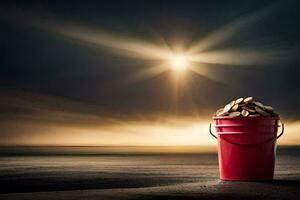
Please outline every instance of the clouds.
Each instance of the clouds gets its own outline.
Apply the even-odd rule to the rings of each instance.
[[[39,95],[29,93],[9,91],[4,97],[2,92],[0,106],[1,110],[0,119],[0,125],[1,129],[0,138],[0,145],[30,145],[39,146],[43,145],[74,146],[124,145],[135,146],[152,146],[197,145],[208,146],[216,144],[213,138],[208,134],[208,125],[212,120],[210,115],[195,115],[177,116],[173,114],[160,113],[144,114],[145,115],[138,114],[114,113],[98,106],[80,102],[65,98],[51,96]],[[299,144],[298,130],[300,126],[299,120],[293,121],[285,119],[286,129],[286,135],[280,139],[279,143],[285,145],[294,145]]]
[[[169,144],[182,141],[189,143],[184,134],[198,119],[202,120],[201,131],[205,131],[202,125],[206,124],[215,110],[232,99],[242,96],[254,96],[264,103],[272,105],[284,119],[298,122],[300,112],[299,61],[296,55],[299,50],[299,40],[300,30],[297,24],[299,17],[296,2],[285,3],[279,2],[280,9],[269,9],[269,3],[257,1],[244,5],[237,1],[229,2],[204,2],[193,1],[186,3],[176,2],[171,5],[165,2],[115,3],[108,3],[104,5],[97,3],[63,3],[59,5],[55,3],[31,3],[24,5],[17,3],[7,3],[6,8],[15,10],[7,15],[2,14],[0,75],[1,93],[1,125],[3,141],[17,142],[19,137],[32,142],[35,137],[47,142],[47,138],[65,137],[71,143],[72,138],[64,132],[78,132],[78,141],[87,139],[86,145],[99,133],[97,144],[107,143],[111,145],[114,141],[110,135],[117,135],[121,138],[143,134],[141,130],[147,129],[148,144],[154,144],[152,132],[167,134],[165,139],[171,138]],[[173,72],[161,66],[161,61],[173,51],[189,49],[200,38],[199,42],[194,49],[198,51],[202,43],[208,52],[198,52],[194,58],[194,69],[187,72],[180,81],[175,84]],[[186,124],[172,129],[177,123],[181,124],[181,119]],[[174,119],[174,122],[163,124],[164,120]],[[101,135],[108,140],[99,139]],[[127,132],[122,137],[120,132]]]

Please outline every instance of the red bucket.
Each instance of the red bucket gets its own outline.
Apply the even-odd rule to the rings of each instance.
[[[211,135],[217,139],[218,139],[218,154],[220,178],[222,180],[238,180],[245,181],[268,180],[272,180],[274,175],[274,170],[276,150],[276,140],[284,133],[284,124],[282,124],[281,133],[277,135],[279,117],[230,117],[213,117],[215,122],[215,126],[218,137],[211,132],[211,123],[209,130]]]

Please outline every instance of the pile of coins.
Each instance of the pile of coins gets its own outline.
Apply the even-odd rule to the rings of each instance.
[[[239,98],[234,101],[232,101],[223,108],[219,109],[215,114],[217,116],[221,116],[240,117],[238,116],[245,117],[272,117],[277,116],[279,115],[274,112],[274,110],[271,106],[265,105],[257,101],[256,100],[255,102],[253,97],[248,97],[244,98]]]

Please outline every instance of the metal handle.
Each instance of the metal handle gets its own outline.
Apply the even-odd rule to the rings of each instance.
[[[284,132],[284,123],[281,122],[281,131],[279,135],[277,135],[276,139],[280,138],[283,134]]]
[[[284,131],[284,125],[285,124],[281,123],[281,131],[279,135],[277,135],[277,134],[270,138],[264,141],[259,143],[249,144],[242,144],[233,142],[227,139],[222,138],[227,142],[233,144],[242,146],[246,146],[257,145],[266,143],[270,141],[271,141],[276,138],[277,139],[281,137],[283,135]],[[214,134],[213,133],[211,130],[211,124],[210,122],[209,128],[209,132],[213,137],[217,139],[218,137]]]
[[[209,132],[213,137],[217,139],[217,136],[212,133],[211,128],[211,122],[209,125]]]

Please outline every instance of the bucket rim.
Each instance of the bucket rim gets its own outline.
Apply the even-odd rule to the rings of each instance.
[[[233,120],[237,119],[242,120],[250,120],[265,119],[270,119],[279,120],[280,118],[279,116],[275,116],[265,117],[262,116],[258,117],[246,117],[240,116],[236,117],[228,116],[214,116],[211,118],[215,120],[222,119],[226,119]]]

